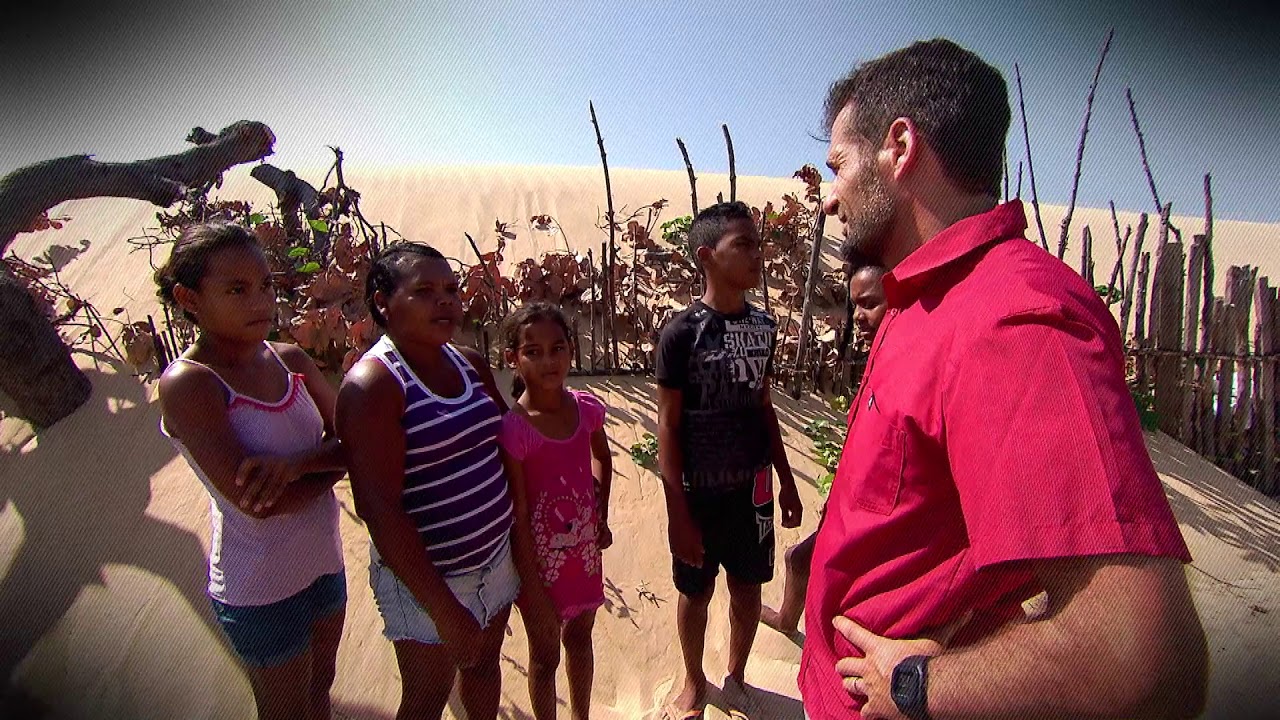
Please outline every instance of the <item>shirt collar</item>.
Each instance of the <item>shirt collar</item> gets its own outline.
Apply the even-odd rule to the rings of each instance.
[[[890,307],[903,307],[918,297],[929,275],[963,258],[976,250],[994,242],[1024,235],[1027,225],[1024,207],[1020,200],[1014,200],[997,206],[989,211],[965,218],[951,225],[923,244],[883,277],[883,287]]]

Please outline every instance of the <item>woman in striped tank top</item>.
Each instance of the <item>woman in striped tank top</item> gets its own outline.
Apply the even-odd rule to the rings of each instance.
[[[397,718],[440,718],[457,675],[462,700],[470,720],[495,719],[500,696],[499,655],[511,606],[521,584],[513,561],[513,507],[496,442],[506,408],[485,360],[478,352],[449,344],[463,316],[457,279],[446,259],[437,250],[419,243],[399,243],[386,248],[373,259],[366,282],[366,299],[374,320],[386,333],[348,373],[338,394],[337,429],[347,451],[356,508],[372,535],[370,581],[384,624],[384,635],[393,642],[402,679],[402,698]],[[514,549],[523,555],[523,542]]]

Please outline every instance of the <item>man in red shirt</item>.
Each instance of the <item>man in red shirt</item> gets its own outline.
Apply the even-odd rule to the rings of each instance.
[[[844,222],[847,248],[877,258],[891,271],[882,279],[889,307],[850,413],[850,426],[815,549],[805,609],[807,632],[799,681],[810,718],[1131,717],[1195,717],[1203,709],[1208,659],[1204,634],[1182,568],[1191,560],[1148,454],[1125,379],[1122,343],[1116,323],[1093,289],[1065,265],[1026,239],[1022,203],[997,204],[1010,111],[1003,77],[975,55],[946,40],[932,40],[869,61],[832,86],[827,102],[828,164],[837,177],[824,209]],[[1021,602],[1046,589],[1050,605],[1042,620],[1020,623]]]

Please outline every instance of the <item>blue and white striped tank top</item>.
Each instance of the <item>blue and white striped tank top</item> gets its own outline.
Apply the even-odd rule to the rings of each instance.
[[[405,393],[405,410],[401,421],[406,441],[405,474],[402,502],[404,510],[416,526],[433,565],[444,576],[460,575],[484,567],[507,544],[513,521],[513,508],[496,441],[501,427],[501,413],[468,361],[453,346],[445,345],[443,351],[463,376],[465,388],[457,398],[438,397],[418,379],[386,334],[364,356],[378,358],[399,381]]]

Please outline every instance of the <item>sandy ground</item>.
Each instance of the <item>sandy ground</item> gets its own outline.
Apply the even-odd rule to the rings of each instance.
[[[160,433],[154,391],[100,356],[76,355],[95,385],[94,395],[76,414],[37,436],[15,417],[0,419],[0,676],[12,684],[0,717],[22,717],[34,707],[55,718],[252,718],[250,689],[215,625],[204,594],[209,504],[201,486]],[[1155,434],[1148,444],[1196,561],[1187,572],[1214,653],[1209,718],[1262,718],[1263,689],[1280,687],[1280,507],[1166,437]],[[626,450],[656,423],[652,381],[634,378],[576,380],[606,400],[617,473],[612,514],[616,546],[605,554],[608,602],[597,623],[596,717],[651,718],[680,672],[661,491],[655,475],[634,465]],[[508,259],[548,250],[563,239],[527,231],[529,214],[555,213],[575,247],[599,246],[594,204],[604,202],[598,170],[561,168],[417,169],[359,174],[353,166],[347,180],[363,192],[366,215],[464,258],[466,230],[491,249],[494,217],[525,227]],[[69,203],[53,212],[73,217],[67,229],[20,236],[12,249],[27,259],[55,245],[87,250],[66,264],[61,278],[104,310],[120,305],[135,319],[156,310],[146,253],[129,253],[123,240],[154,224],[154,208],[131,200],[94,200]],[[399,677],[367,584],[367,535],[353,515],[349,487],[339,484],[350,597],[334,695],[338,715],[351,718],[390,718],[398,701]],[[760,688],[761,718],[800,718],[795,678],[800,649],[795,641],[761,627],[747,680]],[[780,547],[797,541],[816,524],[818,470],[802,427],[815,417],[835,418],[821,401],[779,399],[784,431],[807,511],[802,529],[779,531]],[[617,204],[643,205],[662,196],[674,202],[667,219],[688,209],[687,185],[682,173],[615,171]],[[1259,262],[1275,277],[1277,255],[1260,258],[1255,250],[1278,231],[1275,226],[1220,222],[1217,227],[1218,285],[1229,263]],[[526,646],[521,625],[515,619],[503,653],[503,718],[531,718],[525,684]],[[727,608],[722,584],[711,614],[706,663],[709,678],[723,677],[727,648]],[[801,188],[795,179],[739,178],[739,193],[751,203]],[[1077,210],[1075,223],[1093,223],[1099,268],[1111,266],[1101,230],[1111,226],[1107,211]],[[230,195],[266,199],[244,176],[228,177]],[[703,205],[728,183],[705,175],[698,186]],[[1049,209],[1043,218],[1053,246],[1061,210]],[[765,602],[778,602],[781,577],[765,587]],[[1202,220],[1185,217],[1179,224],[1198,231]]]

